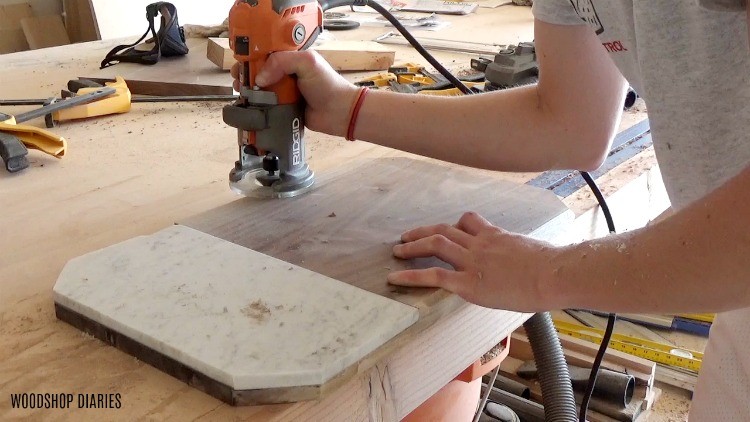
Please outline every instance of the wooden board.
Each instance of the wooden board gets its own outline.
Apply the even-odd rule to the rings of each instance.
[[[22,29],[0,29],[0,54],[10,53],[28,50],[29,48],[25,35]]]
[[[92,41],[100,39],[99,31],[94,14],[91,2],[87,0],[63,0],[63,7],[65,14],[65,26],[71,42],[79,42]]]
[[[18,3],[20,4],[0,5],[0,29],[21,29],[21,20],[25,18],[33,17],[32,6],[28,3]]]
[[[384,46],[375,42],[367,41],[326,41],[313,47],[336,71],[363,71],[386,70],[393,65],[395,58],[395,50]]]
[[[393,65],[395,58],[395,50],[372,41],[338,41],[332,40],[316,44],[312,49],[316,51],[337,71],[363,71],[386,70]],[[235,61],[227,38],[209,38],[207,42],[207,58],[223,70],[229,70]]]
[[[233,53],[229,46],[229,38],[211,38],[208,38],[207,43],[206,56],[210,61],[223,70],[230,70],[232,66],[236,61],[233,56]]]
[[[466,210],[478,212],[494,223],[511,231],[528,234],[554,219],[568,214],[557,197],[547,191],[524,185],[520,186],[491,177],[478,177],[470,171],[426,161],[403,158],[384,158],[351,166],[349,170],[326,174],[313,193],[281,201],[245,198],[182,222],[185,225],[384,296],[418,307],[425,313],[448,296],[443,290],[398,288],[387,284],[386,275],[392,271],[409,268],[424,268],[440,264],[437,260],[404,261],[393,258],[392,246],[398,242],[402,232],[420,225],[456,222]]]
[[[48,15],[42,16],[25,18],[21,20],[21,25],[30,49],[35,49],[51,47],[70,44],[70,40],[64,26],[61,15]]]
[[[421,318],[408,330],[382,346],[376,353],[388,354],[406,337],[426,327],[438,315],[453,312],[461,302],[444,290],[396,287],[386,282],[386,275],[393,270],[447,265],[435,259],[404,261],[392,257],[392,246],[398,242],[402,232],[420,225],[456,222],[467,209],[479,212],[492,222],[515,232],[530,234],[544,225],[569,218],[567,210],[553,194],[545,190],[510,183],[491,177],[478,177],[471,171],[425,160],[417,160],[398,157],[348,163],[345,170],[331,172],[317,181],[318,185],[313,191],[301,196],[284,200],[245,198],[180,222],[184,225],[417,308]],[[361,362],[344,372],[352,377],[370,368]]]

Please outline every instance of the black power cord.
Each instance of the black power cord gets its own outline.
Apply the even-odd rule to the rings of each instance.
[[[601,364],[612,335],[617,317],[615,313],[610,313],[608,317],[607,327],[606,328],[596,356],[593,362],[586,389],[583,396],[579,416],[579,422],[586,422],[588,406],[593,393]],[[593,179],[588,172],[582,172],[579,172],[596,198],[604,215],[610,234],[616,233],[614,222],[611,213],[604,197]]]
[[[436,70],[465,95],[470,95],[475,93],[464,84],[433,57],[386,8],[374,1],[368,0],[322,0],[321,4],[324,11],[330,8],[345,5],[368,6],[378,12],[396,28],[404,37]],[[589,402],[591,398],[602,361],[612,335],[617,314],[611,313],[608,319],[608,323],[600,346],[592,366],[586,390],[583,397],[579,414],[579,421],[585,422]],[[616,233],[612,216],[605,199],[592,177],[586,172],[579,172],[595,196],[604,215],[610,233]],[[492,387],[498,370],[493,373],[493,380],[488,386],[488,392]],[[480,406],[479,413],[484,410]]]

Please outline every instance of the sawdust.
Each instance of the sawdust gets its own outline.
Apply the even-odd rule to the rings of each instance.
[[[505,346],[503,343],[499,343],[491,349],[480,358],[480,363],[483,365],[500,355],[505,348]]]
[[[264,322],[271,316],[271,311],[267,305],[263,301],[259,299],[249,304],[245,307],[241,309],[242,314],[260,323]]]

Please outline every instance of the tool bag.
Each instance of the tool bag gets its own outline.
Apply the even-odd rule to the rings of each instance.
[[[173,4],[166,2],[158,2],[147,5],[146,10],[146,16],[150,26],[139,40],[132,44],[126,45],[118,45],[109,52],[101,64],[101,69],[122,62],[127,62],[151,65],[157,63],[161,56],[177,56],[187,54],[189,50],[185,42],[183,28],[179,26],[176,8]],[[146,42],[154,41],[155,46],[149,51],[137,50],[136,46],[146,38],[150,32],[154,38]],[[161,12],[161,23],[158,33],[155,29],[154,18]]]

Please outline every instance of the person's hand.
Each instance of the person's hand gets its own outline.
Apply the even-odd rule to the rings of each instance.
[[[434,268],[393,272],[388,277],[388,283],[405,286],[439,287],[457,294],[468,301],[486,307],[523,311],[542,311],[549,306],[545,289],[541,286],[547,275],[545,271],[552,273],[548,265],[555,248],[549,244],[503,230],[490,224],[487,220],[475,213],[465,213],[457,224],[420,227],[402,234],[402,243],[393,247],[394,256],[403,259],[410,259],[424,257],[436,257],[451,265],[455,269]]]
[[[348,126],[349,111],[356,95],[358,88],[347,81],[332,69],[328,63],[315,51],[302,51],[273,53],[259,72],[254,82],[262,88],[270,86],[277,82],[285,75],[296,75],[298,86],[307,103],[306,114],[306,126],[312,130],[345,137]],[[237,62],[231,69],[231,73],[234,79],[234,89],[239,91],[239,83],[238,78],[239,66]]]

